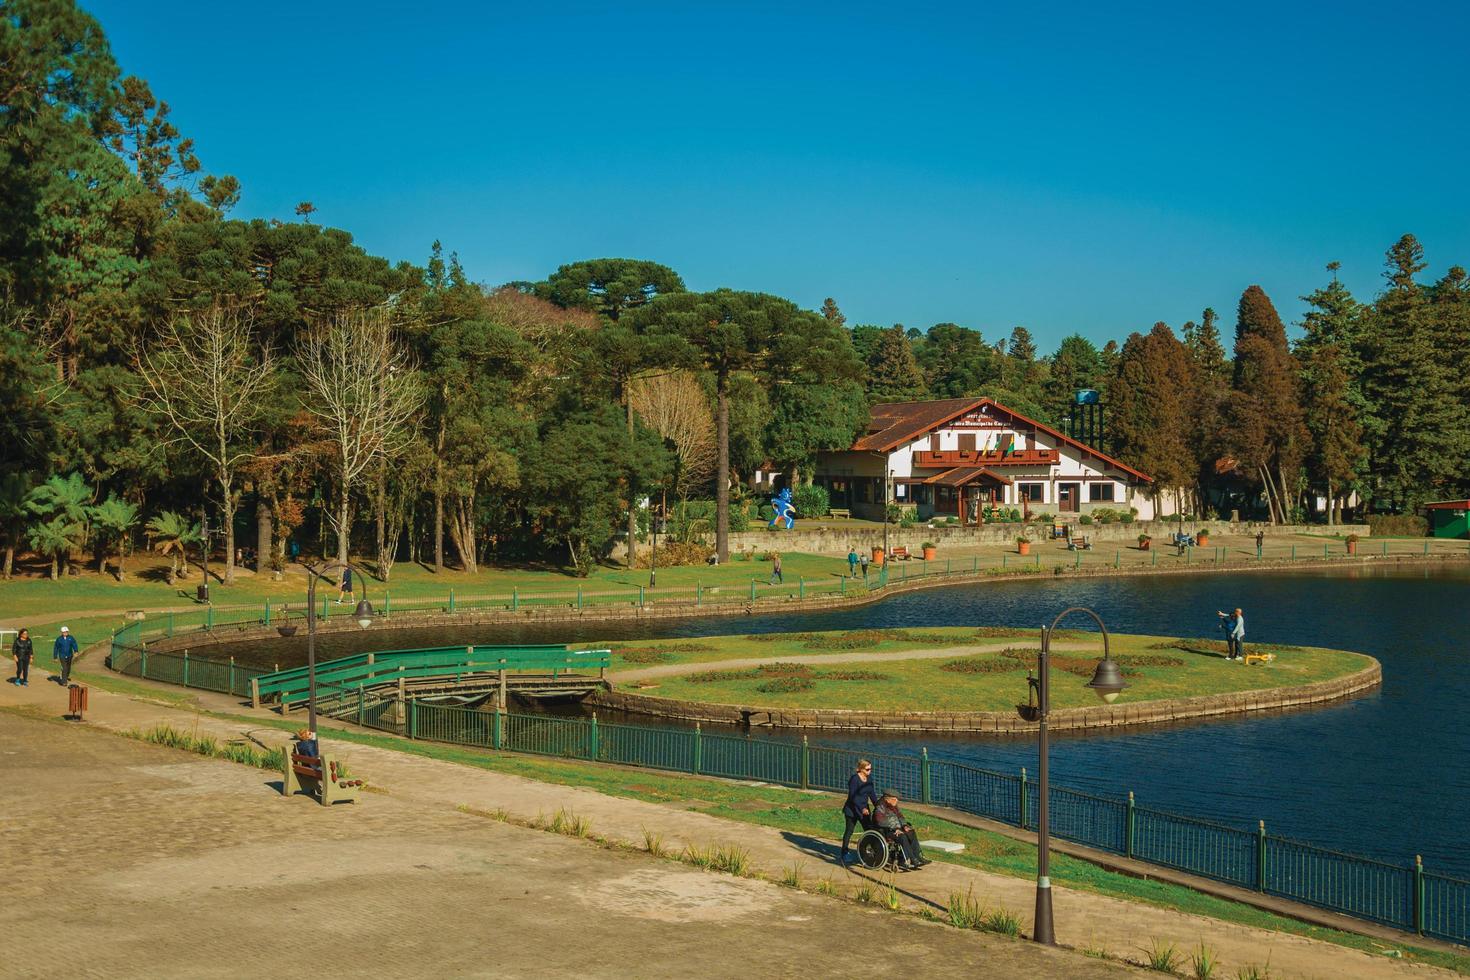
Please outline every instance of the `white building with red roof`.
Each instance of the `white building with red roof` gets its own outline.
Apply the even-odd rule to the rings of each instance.
[[[1134,508],[1140,521],[1168,515],[1173,509],[1156,509],[1152,477],[1045,424],[1026,417],[986,397],[877,404],[872,408],[869,426],[848,450],[818,454],[813,482],[828,489],[832,507],[849,509],[854,516],[882,520],[885,491],[890,502],[915,507],[919,519],[958,517],[963,524],[980,523],[991,506],[1069,516],[1107,508],[1125,513]]]

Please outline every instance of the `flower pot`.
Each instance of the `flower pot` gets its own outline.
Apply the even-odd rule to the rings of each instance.
[[[922,548],[923,556],[923,560],[927,561],[931,561],[935,559],[937,552],[937,548],[931,547]]]
[[[1031,550],[1031,542],[1019,542],[1017,546],[1019,555],[1024,556],[1029,555]]]
[[[1208,547],[1209,545],[1209,535],[1201,533],[1202,534],[1197,535],[1196,542],[1197,546],[1201,548]]]
[[[1138,543],[1138,547],[1140,551],[1146,551],[1150,550],[1151,544],[1151,540],[1145,540]]]
[[[871,554],[873,566],[881,567],[885,562],[885,553],[882,547],[874,547]]]
[[[1353,556],[1357,554],[1358,542],[1354,541],[1346,541],[1347,555]]]

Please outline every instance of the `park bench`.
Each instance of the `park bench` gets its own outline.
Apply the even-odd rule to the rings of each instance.
[[[1067,548],[1074,551],[1081,550],[1093,550],[1093,542],[1090,535],[1072,535],[1068,540]]]
[[[345,767],[331,755],[311,756],[298,754],[287,749],[284,767],[283,795],[288,797],[303,791],[316,796],[323,805],[330,805],[338,801],[356,802],[363,783],[362,779],[347,779]]]
[[[850,509],[842,508],[829,508],[829,516],[835,518],[850,519],[851,515]]]
[[[909,550],[904,546],[898,546],[891,549],[889,554],[892,559],[899,560],[910,560],[912,556]]]

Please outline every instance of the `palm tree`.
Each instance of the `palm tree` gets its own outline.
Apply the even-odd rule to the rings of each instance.
[[[52,532],[62,528],[67,529],[66,538],[73,544],[60,553],[60,559],[67,561],[72,548],[81,548],[85,543],[86,537],[88,509],[92,494],[79,473],[73,473],[68,476],[52,475],[47,481],[30,492],[25,505],[29,514],[52,526]],[[45,552],[52,555],[54,568],[58,552]],[[33,545],[38,530],[33,528],[31,534]]]
[[[170,556],[171,561],[168,579],[170,585],[175,583],[179,557],[183,556],[187,562],[186,550],[188,546],[200,541],[199,524],[190,525],[186,518],[175,512],[165,511],[150,520],[147,525],[149,535],[152,540],[153,550]]]
[[[38,553],[51,556],[50,578],[54,581],[58,579],[59,558],[74,549],[82,546],[85,528],[79,522],[68,522],[64,516],[57,516],[46,522],[33,525],[29,535],[30,544]]]
[[[24,526],[30,514],[27,508],[27,499],[32,487],[27,477],[20,473],[9,473],[0,478],[0,528],[5,532],[5,554],[3,566],[3,578],[8,581],[12,576],[14,555],[17,545],[24,541]]]
[[[98,572],[105,571],[106,541],[115,538],[117,542],[118,564],[118,581],[124,580],[124,554],[128,536],[138,520],[138,506],[110,494],[102,504],[87,508],[94,526],[99,529],[100,542]]]

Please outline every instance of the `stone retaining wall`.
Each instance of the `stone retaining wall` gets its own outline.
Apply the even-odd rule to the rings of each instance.
[[[799,520],[797,528],[790,531],[777,531],[762,527],[755,530],[730,534],[731,553],[750,550],[764,551],[774,547],[789,551],[846,554],[851,546],[863,551],[883,546],[884,532],[882,526],[840,527],[805,526]],[[1192,534],[1200,528],[1207,528],[1219,534],[1253,536],[1259,531],[1271,537],[1310,533],[1321,534],[1327,529],[1320,525],[1279,525],[1201,521],[1191,522],[1150,521],[1146,522],[1078,525],[1076,529],[1098,541],[1125,541],[1133,545],[1140,533],[1148,533],[1160,544],[1181,528]],[[904,546],[916,552],[924,541],[933,541],[939,548],[983,545],[1012,545],[1026,524],[994,524],[975,527],[901,527],[895,524],[888,528],[889,546]],[[1368,525],[1341,525],[1330,529],[1343,535],[1355,533],[1365,537],[1369,535]],[[1046,530],[1031,524],[1034,536]]]
[[[683,701],[615,690],[589,696],[588,705],[688,722],[776,728],[831,729],[853,731],[966,733],[1002,735],[1035,732],[1038,727],[1012,712],[900,712],[826,709],[789,709]],[[1371,665],[1351,675],[1307,685],[1182,698],[1054,710],[1048,723],[1052,731],[1090,730],[1172,722],[1259,711],[1290,708],[1336,701],[1380,686],[1382,665],[1372,657],[1361,655]]]

